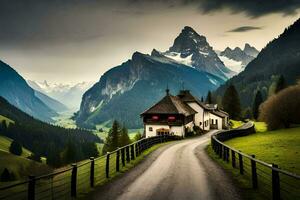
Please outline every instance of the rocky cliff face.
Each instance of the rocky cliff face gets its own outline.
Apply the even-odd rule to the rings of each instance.
[[[152,54],[148,55],[137,52],[133,54],[132,59],[106,72],[96,84],[84,94],[80,110],[76,117],[77,124],[84,127],[93,127],[98,124],[114,119],[121,121],[131,128],[141,127],[142,121],[138,115],[165,95],[164,93],[167,86],[169,87],[172,93],[176,94],[182,87],[183,83],[185,87],[191,90],[197,97],[205,96],[208,90],[212,90],[224,82],[223,79],[203,71],[199,71],[191,67],[179,63],[171,59],[166,57],[154,49]]]

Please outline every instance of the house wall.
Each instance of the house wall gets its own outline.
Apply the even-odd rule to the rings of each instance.
[[[218,116],[211,113],[210,114],[210,123],[211,127],[213,127],[217,124],[217,127],[215,127],[219,130],[222,130],[223,121],[221,117]],[[217,123],[216,122],[217,119]]]
[[[157,136],[157,129],[163,129],[161,128],[168,129],[169,129],[169,133],[172,134],[179,136],[184,136],[184,126],[171,126],[171,127],[168,125],[151,125],[147,124],[144,126],[145,130],[146,138],[149,137]],[[150,126],[152,129],[152,131],[149,130]],[[192,122],[188,124],[193,124]]]
[[[195,115],[195,125],[200,127],[200,128],[208,131],[210,129],[209,118],[209,112],[205,111],[200,105],[195,102],[190,102],[187,104],[197,112]]]
[[[174,133],[173,134],[177,136],[184,137],[184,126],[172,126],[171,125],[170,134]]]

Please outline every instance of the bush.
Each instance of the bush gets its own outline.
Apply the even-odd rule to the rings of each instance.
[[[204,131],[198,126],[194,126],[193,129],[196,135],[200,135],[204,133]]]
[[[281,128],[289,128],[291,124],[300,124],[300,82],[297,85],[289,87],[272,96],[265,102],[261,105],[260,110],[260,114],[259,119],[266,122],[269,130],[273,130]]]
[[[17,142],[14,140],[11,144],[9,148],[10,153],[20,156],[22,153],[22,148],[21,144]]]

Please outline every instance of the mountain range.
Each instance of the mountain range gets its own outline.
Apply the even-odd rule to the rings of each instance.
[[[219,57],[225,65],[225,66],[229,68],[237,74],[244,70],[245,67],[257,56],[259,52],[256,48],[251,46],[247,43],[246,43],[243,50],[241,48],[237,47],[233,49],[232,49],[228,47],[223,51],[219,53]]]
[[[0,96],[4,97],[9,103],[13,105],[32,116],[36,118],[44,121],[51,122],[53,117],[58,116],[55,110],[50,108],[44,101],[37,96],[44,96],[42,97],[45,101],[47,99],[48,103],[51,102],[49,98],[41,94],[36,94],[35,90],[30,87],[21,75],[20,75],[12,68],[4,62],[0,61]],[[54,100],[51,100],[52,106],[54,103],[60,104]]]
[[[46,81],[40,82],[31,80],[27,80],[27,82],[31,87],[37,91],[47,95],[48,96],[58,101],[67,106],[68,109],[74,110],[78,110],[79,108],[83,93],[89,89],[94,83],[92,82],[84,82],[72,84],[54,83],[50,83],[45,80]],[[64,111],[66,109],[60,109],[60,111]]]
[[[204,36],[201,36],[190,27],[185,27],[175,40],[173,46],[169,48],[166,52],[160,52],[154,49],[150,55],[137,52],[133,54],[131,59],[107,71],[94,86],[84,93],[79,111],[75,117],[77,124],[82,127],[93,127],[98,124],[114,119],[118,120],[125,124],[130,128],[136,128],[141,127],[142,123],[139,118],[139,114],[155,102],[164,96],[165,90],[168,87],[174,94],[184,87],[191,90],[199,98],[206,95],[209,90],[213,90],[234,74],[233,72],[224,66],[222,62],[209,44]]]
[[[272,92],[272,88],[271,86],[275,84],[278,78],[282,75],[288,85],[295,84],[300,77],[300,18],[294,24],[286,28],[282,34],[267,44],[265,48],[263,48],[256,58],[251,61],[241,73],[227,81],[226,83],[216,90],[215,95],[218,96],[222,96],[226,88],[231,84],[235,85],[240,96],[241,101],[243,108],[252,106],[253,99],[258,89],[261,91],[265,100]]]

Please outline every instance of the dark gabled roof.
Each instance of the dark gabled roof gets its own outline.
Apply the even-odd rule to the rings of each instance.
[[[192,115],[196,113],[198,113],[182,101],[181,100],[179,97],[170,95],[171,94],[167,94],[164,98],[154,105],[147,110],[142,113],[141,115],[150,114],[182,114],[186,116]]]
[[[179,94],[177,95],[182,101],[187,103],[190,102],[195,102],[204,109],[206,110],[210,110],[210,108],[208,107],[196,97],[195,97],[191,94],[189,90],[181,90]]]

